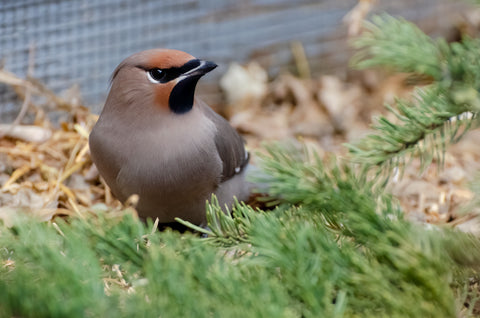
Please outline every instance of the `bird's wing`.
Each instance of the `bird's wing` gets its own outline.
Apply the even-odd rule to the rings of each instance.
[[[245,148],[245,143],[243,139],[231,125],[226,120],[211,109],[210,107],[200,100],[196,100],[196,104],[201,108],[204,113],[215,125],[217,129],[215,140],[216,147],[223,164],[223,169],[221,182],[225,181],[242,172],[249,162],[249,154]]]

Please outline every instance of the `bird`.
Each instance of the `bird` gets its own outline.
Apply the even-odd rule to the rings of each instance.
[[[103,108],[89,136],[89,145],[92,161],[116,198],[123,202],[133,195],[138,195],[137,211],[140,219],[157,218],[160,224],[172,223],[178,218],[200,226],[206,226],[206,202],[215,194],[221,207],[231,207],[235,200],[244,201],[248,199],[251,188],[245,177],[245,171],[250,159],[244,140],[226,120],[195,95],[196,86],[200,78],[217,67],[214,62],[198,59],[183,51],[159,48],[147,50],[133,54],[120,63],[111,76],[110,90]]]

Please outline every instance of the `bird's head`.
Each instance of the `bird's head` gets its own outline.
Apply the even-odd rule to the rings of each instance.
[[[181,51],[169,49],[153,49],[134,54],[126,59],[117,67],[112,76],[112,83],[111,94],[116,94],[116,98],[122,99],[121,102],[130,105],[153,103],[155,107],[177,114],[182,114],[187,112],[193,108],[195,88],[198,81],[201,77],[212,70],[217,66],[215,63],[198,59],[189,54]]]

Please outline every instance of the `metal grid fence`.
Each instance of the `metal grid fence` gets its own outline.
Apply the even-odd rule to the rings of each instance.
[[[221,66],[209,80],[216,81],[231,61],[243,62],[253,57],[260,58],[269,69],[277,69],[291,60],[290,42],[301,41],[308,57],[312,58],[312,69],[323,70],[327,64],[334,68],[338,63],[345,63],[348,55],[344,47],[345,30],[341,28],[342,18],[355,4],[357,0],[251,0],[247,1],[227,0],[165,0],[161,1],[149,0],[5,0],[0,2],[0,59],[6,69],[22,77],[26,75],[29,46],[35,45],[35,77],[57,93],[75,84],[79,85],[83,101],[95,111],[99,111],[108,90],[108,79],[115,66],[124,58],[133,52],[156,47],[168,47],[186,51],[196,56],[216,61]],[[394,0],[379,0],[383,7],[414,20],[441,7],[449,6],[445,1],[429,0],[411,0],[399,2]],[[0,115],[5,119],[9,114],[17,111],[18,103],[13,102],[15,94],[7,87],[0,85]]]

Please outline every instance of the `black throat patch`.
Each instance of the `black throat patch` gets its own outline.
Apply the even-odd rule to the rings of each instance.
[[[173,89],[170,95],[169,100],[169,107],[172,111],[177,114],[183,114],[191,110],[193,106],[195,89],[198,81],[202,75],[197,76],[193,76],[187,77],[176,84]]]

